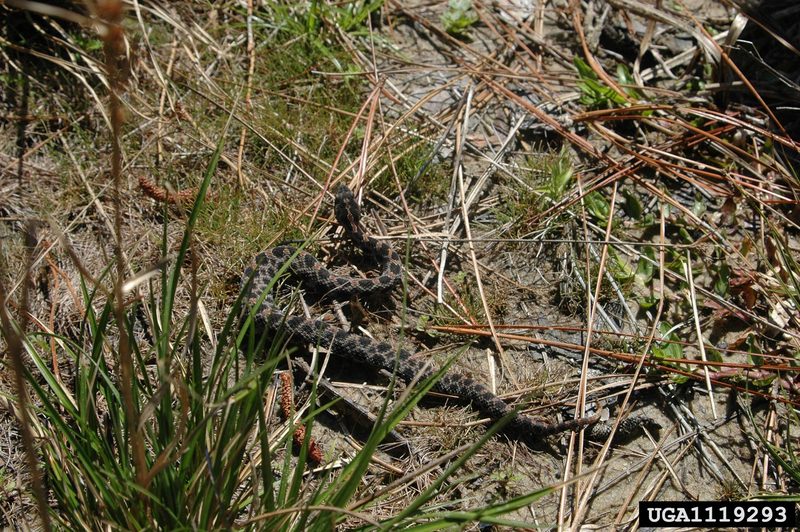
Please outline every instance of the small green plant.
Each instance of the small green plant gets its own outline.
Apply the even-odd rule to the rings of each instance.
[[[730,267],[725,259],[724,253],[719,247],[714,250],[715,260],[709,264],[709,270],[713,277],[713,288],[715,293],[721,297],[725,298],[729,297],[730,291],[730,283],[731,271]]]
[[[279,41],[293,42],[296,38],[308,50],[305,54],[294,51],[296,58],[302,58],[306,55],[318,55],[326,59],[336,71],[347,72],[350,67],[349,61],[338,44],[338,32],[343,32],[355,36],[361,36],[371,34],[367,22],[370,16],[381,8],[384,0],[363,0],[347,2],[333,2],[329,0],[313,0],[309,2],[290,2],[280,1],[268,2],[260,8],[254,28],[269,36],[270,41],[276,33]],[[302,72],[305,61],[299,61],[299,66]],[[273,72],[281,72],[281,69],[272,68]],[[283,75],[284,79],[292,76]]]
[[[392,196],[397,194],[397,185],[394,175],[398,177],[408,200],[422,203],[441,200],[447,194],[450,181],[450,170],[447,165],[438,162],[432,163],[435,155],[432,147],[425,143],[415,140],[400,139],[393,148],[391,152],[380,158],[376,166],[378,170],[372,183],[373,190]]]
[[[622,88],[629,97],[634,100],[639,100],[643,98],[643,96],[636,88],[636,82],[627,65],[620,63],[616,67],[617,79],[622,86]],[[645,111],[643,116],[652,116],[652,111]]]
[[[574,63],[579,73],[580,79],[578,85],[581,91],[580,103],[592,109],[604,109],[622,106],[626,103],[625,98],[610,87],[603,84],[588,64],[579,57],[574,57]]]
[[[624,256],[622,256],[612,248],[609,248],[608,270],[616,281],[622,284],[627,285],[631,284],[635,278],[636,272],[627,261]]]
[[[565,196],[574,184],[574,166],[568,149],[563,149],[558,152],[547,152],[540,154],[530,154],[526,156],[524,170],[512,186],[508,188],[508,197],[497,207],[496,216],[501,222],[515,226],[519,226],[523,231],[527,231],[526,224],[538,214],[558,204]]]
[[[382,7],[384,0],[376,0],[366,1],[362,0],[348,2],[337,8],[335,22],[339,28],[349,33],[356,35],[366,35],[369,29],[365,23],[370,16]]]
[[[369,16],[383,6],[383,0],[360,0],[341,3],[312,0],[309,5],[309,9],[305,14],[305,26],[309,35],[316,35],[324,24],[328,24],[332,27],[337,27],[343,31],[355,34],[365,34],[367,29],[365,23]]]
[[[639,221],[643,219],[644,208],[638,195],[629,189],[626,188],[621,190],[625,200],[622,207],[626,214],[633,219]]]
[[[545,164],[545,168],[549,173],[549,179],[545,193],[554,202],[558,202],[562,198],[568,187],[572,185],[574,174],[574,169],[569,153],[566,149],[562,149],[557,156]]]
[[[659,322],[659,330],[662,336],[663,342],[657,342],[652,349],[654,357],[659,358],[663,358],[678,359],[683,358],[683,350],[680,344],[680,338],[676,333],[674,328],[666,321]]]
[[[605,223],[608,219],[611,213],[610,210],[610,205],[607,199],[599,192],[595,190],[585,195],[584,202],[588,213],[600,222]]]
[[[448,5],[441,18],[442,25],[449,34],[460,37],[464,37],[469,29],[479,20],[477,14],[474,10],[471,0],[449,0]]]

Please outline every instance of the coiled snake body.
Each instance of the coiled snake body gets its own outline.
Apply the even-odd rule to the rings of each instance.
[[[375,278],[362,279],[336,275],[326,268],[311,254],[288,245],[277,246],[260,253],[243,275],[242,282],[246,300],[251,308],[264,295],[255,317],[256,327],[277,330],[282,327],[295,338],[311,344],[329,347],[334,355],[376,368],[394,371],[397,358],[396,376],[407,383],[416,377],[424,380],[435,372],[404,349],[399,350],[386,342],[381,342],[346,331],[322,320],[288,315],[276,305],[272,293],[263,294],[284,265],[291,259],[288,270],[295,279],[331,300],[347,300],[354,296],[369,296],[388,291],[399,282],[402,272],[400,256],[387,244],[366,235],[360,226],[360,211],[352,192],[345,185],[339,185],[335,197],[335,216],[348,238],[368,256],[374,257],[381,267],[381,274]],[[494,421],[513,413],[514,409],[481,384],[468,377],[454,373],[447,373],[432,387],[435,391],[456,396],[470,403],[474,409]],[[544,436],[587,426],[596,421],[595,417],[571,420],[550,424],[516,413],[504,429],[508,434],[532,446],[540,446]]]

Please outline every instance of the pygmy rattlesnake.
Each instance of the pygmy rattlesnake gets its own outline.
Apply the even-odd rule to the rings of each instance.
[[[373,257],[380,264],[381,272],[377,277],[367,279],[336,275],[326,268],[311,254],[289,245],[280,245],[260,253],[246,270],[242,278],[245,300],[251,308],[263,296],[255,318],[257,328],[275,330],[282,328],[295,338],[307,343],[330,348],[333,355],[378,368],[396,372],[398,378],[407,383],[416,377],[424,380],[435,372],[407,351],[373,339],[346,331],[322,320],[288,315],[276,305],[273,294],[264,292],[285,264],[291,260],[287,270],[295,280],[331,300],[347,300],[354,296],[364,297],[386,292],[399,282],[402,271],[400,256],[388,244],[366,235],[360,225],[360,210],[350,189],[340,184],[335,193],[335,216],[348,238],[367,256]],[[497,420],[516,411],[483,385],[468,377],[454,373],[447,373],[432,387],[435,391],[456,396],[471,403],[472,407],[493,420]],[[505,432],[531,446],[540,446],[544,436],[584,427],[597,421],[598,416],[555,423],[540,422],[516,412],[505,428]]]

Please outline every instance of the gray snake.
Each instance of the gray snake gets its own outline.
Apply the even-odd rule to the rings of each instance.
[[[287,262],[290,276],[330,300],[347,300],[354,296],[366,297],[390,291],[401,279],[402,271],[400,256],[389,245],[366,234],[360,226],[360,210],[350,189],[340,184],[336,190],[334,211],[338,223],[343,227],[345,235],[368,257],[373,257],[382,269],[380,275],[367,279],[335,275],[311,254],[290,245],[280,245],[260,253],[245,271],[242,280],[245,301],[250,308],[261,302],[255,315],[255,324],[258,329],[285,330],[295,339],[308,343],[330,348],[333,355],[362,364],[396,373],[398,378],[407,383],[416,378],[425,379],[436,372],[404,349],[398,349],[390,344],[346,331],[322,320],[288,315],[276,305],[272,292],[264,293]],[[445,394],[454,395],[471,404],[474,409],[495,421],[508,415],[513,416],[504,429],[507,434],[533,447],[541,446],[543,437],[569,430],[576,430],[596,422],[597,416],[549,424],[535,420],[518,412],[483,385],[468,377],[455,373],[448,372],[435,383],[432,390]]]

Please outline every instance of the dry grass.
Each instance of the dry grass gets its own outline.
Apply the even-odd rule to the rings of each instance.
[[[13,343],[12,318],[28,333],[83,338],[86,312],[80,285],[103,286],[95,305],[114,300],[119,324],[132,302],[162,298],[164,287],[145,283],[123,294],[124,282],[176,264],[195,192],[218,145],[223,147],[206,203],[199,209],[173,312],[195,324],[213,347],[239,290],[239,275],[257,252],[282,240],[301,240],[322,257],[329,253],[330,188],[343,181],[362,191],[370,228],[408,253],[407,290],[366,320],[372,334],[407,343],[441,361],[463,346],[471,346],[454,365],[545,418],[582,415],[609,406],[612,424],[642,413],[663,425],[659,434],[640,434],[632,443],[590,442],[579,434],[562,438],[553,457],[498,437],[479,450],[452,481],[433,492],[426,509],[457,512],[496,504],[557,484],[564,487],[511,513],[509,518],[573,529],[584,523],[633,526],[639,501],[796,493],[798,474],[790,441],[797,433],[796,355],[800,349],[800,255],[796,125],[778,112],[756,73],[731,60],[738,9],[716,0],[680,1],[681,10],[630,0],[611,0],[606,11],[575,2],[476,3],[455,35],[443,30],[446,4],[387,1],[380,5],[316,3],[159,3],[125,4],[119,35],[96,34],[103,12],[77,4],[44,16],[29,1],[8,2],[0,11],[8,22],[0,35],[4,106],[0,132],[3,328],[8,354],[0,369],[5,428],[28,411],[12,389],[14,359],[32,366]],[[402,459],[376,453],[369,479],[346,507],[354,524],[397,517],[483,431],[469,410],[432,405],[406,422],[412,454]],[[0,517],[11,525],[28,513],[37,482],[22,465],[24,433],[4,443],[0,487],[8,496]],[[338,436],[341,427],[318,436],[331,463],[353,456],[359,441]],[[121,328],[119,371],[129,421],[136,419],[134,392],[123,387],[136,370]],[[76,370],[54,339],[45,354],[65,383]],[[128,426],[140,485],[149,477],[139,428]],[[131,332],[145,339],[160,328],[146,314]],[[357,377],[357,391],[341,393],[374,408]],[[352,369],[333,370],[328,378],[353,382]],[[174,330],[163,342],[180,341],[182,332]],[[113,283],[102,275],[113,264]]]

